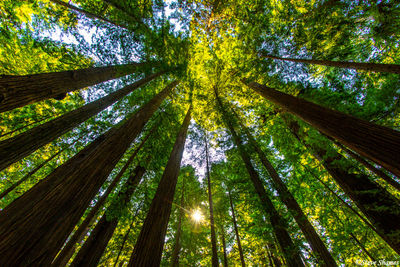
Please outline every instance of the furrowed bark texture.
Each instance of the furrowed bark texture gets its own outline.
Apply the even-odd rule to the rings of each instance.
[[[23,265],[36,266],[48,266],[62,246],[107,177],[131,143],[139,134],[149,119],[172,89],[176,86],[177,82],[173,82],[154,97],[120,127],[111,129],[108,133],[95,141],[64,164],[22,196],[5,208],[0,214],[0,266],[19,266]]]
[[[393,64],[371,63],[344,62],[340,61],[318,60],[287,58],[277,57],[269,55],[262,55],[262,57],[280,60],[287,61],[302,63],[320,65],[332,67],[346,68],[349,69],[361,70],[377,72],[382,72],[400,74],[400,65]]]
[[[128,266],[143,267],[155,267],[160,265],[163,246],[168,223],[176,185],[185,143],[187,132],[191,117],[191,106],[186,115],[177,137],[169,159],[148,212],[129,262]]]
[[[320,162],[340,187],[350,198],[373,225],[383,239],[399,254],[400,254],[400,220],[400,208],[399,201],[383,188],[373,181],[366,175],[358,171],[354,170],[353,166],[340,154],[333,149],[328,147],[323,148],[319,146],[314,142],[305,143],[298,133],[299,127],[295,121],[287,123],[295,137],[313,151],[314,155]]]
[[[400,177],[400,132],[368,122],[340,112],[326,108],[303,99],[295,97],[260,84],[253,82],[248,83],[242,81],[262,96],[300,118],[316,128],[323,133],[333,138],[359,154],[375,162],[399,177]]]
[[[325,266],[337,266],[336,262],[331,255],[323,242],[309,221],[307,217],[291,193],[284,183],[281,178],[264,153],[258,145],[256,141],[247,128],[242,124],[241,125],[245,132],[248,139],[252,145],[258,156],[261,162],[269,174],[273,182],[273,184],[278,193],[281,200],[285,205],[288,209],[296,221],[311,247],[315,255],[319,259],[319,263]]]
[[[107,211],[106,211],[80,250],[70,266],[76,267],[79,266],[91,266],[95,267],[98,263],[105,250],[107,245],[113,234],[118,224],[119,218],[108,218]],[[145,172],[145,168],[141,166],[137,166],[124,185],[126,192],[119,192],[117,200],[120,203],[114,203],[107,209],[110,210],[121,205],[124,207],[126,206]]]
[[[149,63],[133,63],[133,64],[106,66],[107,67],[92,67],[84,69],[28,75],[21,76],[5,75],[0,75],[0,113],[33,103],[52,98],[61,99],[69,92],[74,91],[109,80],[118,78],[135,72],[140,67],[147,65]]]
[[[173,267],[179,267],[179,255],[181,247],[181,241],[180,241],[182,230],[182,219],[184,215],[184,209],[183,211],[184,203],[184,182],[183,184],[181,194],[180,206],[179,208],[178,217],[178,221],[177,230],[175,234],[175,237],[173,251],[171,257],[170,266]]]
[[[157,124],[156,123],[147,135],[141,142],[138,147],[137,147],[124,165],[108,187],[105,193],[102,195],[81,224],[68,241],[68,243],[63,247],[61,251],[53,261],[52,266],[57,267],[65,266],[74,253],[76,248],[76,243],[80,243],[84,238],[88,231],[90,227],[94,222],[96,215],[105,202],[110,193],[112,192],[119,183],[123,175],[134,159],[139,151],[144,145],[150,136],[154,131]]]
[[[243,250],[241,244],[239,233],[237,225],[236,217],[233,204],[232,198],[230,192],[228,192],[229,196],[230,205],[232,214],[232,219],[234,226],[235,234],[240,256],[241,266],[243,267],[247,266],[245,264],[243,253]]]
[[[209,203],[210,221],[211,234],[212,254],[212,265],[213,267],[217,267],[219,266],[217,250],[216,239],[215,228],[214,221],[213,204],[211,186],[210,172],[209,165],[208,143],[207,137],[206,135],[205,139],[206,159],[207,176],[208,194]]]
[[[66,133],[80,124],[130,93],[134,90],[164,73],[164,71],[151,75],[108,95],[65,114],[16,136],[0,142],[0,171],[7,167],[13,163],[18,161],[29,155],[38,149]]]
[[[216,89],[215,92],[218,106],[222,113],[225,122],[233,138],[235,144],[239,151],[241,157],[249,174],[250,178],[259,197],[273,229],[275,237],[276,237],[280,246],[282,252],[287,262],[288,266],[304,266],[301,258],[299,249],[294,245],[288,232],[287,231],[287,224],[275,208],[267,193],[266,192],[262,182],[258,174],[254,168],[249,157],[242,144],[242,140],[237,134],[231,121],[226,113],[221,101],[217,94]]]

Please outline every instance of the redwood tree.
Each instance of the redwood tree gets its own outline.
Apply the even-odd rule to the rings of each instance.
[[[33,128],[16,136],[0,142],[0,170],[1,170],[29,155],[39,148],[54,140],[67,132],[114,103],[146,83],[161,75],[166,72],[162,71],[148,76],[134,83],[112,93],[106,96],[65,114],[55,119]]]
[[[234,227],[235,235],[238,247],[240,257],[241,265],[243,267],[247,266],[245,264],[243,253],[243,250],[241,244],[238,228],[236,218],[235,212],[231,195],[232,194],[228,191],[229,200],[231,209],[232,216],[232,220]]]
[[[112,170],[131,143],[138,135],[152,115],[178,82],[173,82],[164,89],[143,106],[120,127],[112,129],[97,139],[64,164],[60,166],[26,193],[1,211],[0,216],[0,265],[7,266],[30,265],[39,265],[48,266],[57,253],[93,198]]]
[[[45,73],[19,76],[15,75],[0,75],[0,112],[4,112],[10,110],[43,100],[52,98],[59,99],[63,99],[68,92],[74,91],[106,81],[124,76],[135,72],[140,68],[151,63],[135,63],[120,65],[116,65],[101,67],[93,67],[82,69],[68,71]]]
[[[262,96],[308,123],[327,135],[337,140],[354,151],[367,158],[373,161],[390,171],[397,176],[400,176],[400,165],[398,160],[400,157],[400,132],[378,125],[357,118],[334,110],[329,109],[300,98],[292,96],[261,84],[254,82],[246,83],[248,82],[242,81]]]
[[[186,115],[177,137],[168,161],[149,210],[148,212],[130,259],[128,266],[142,267],[155,267],[160,265],[163,246],[166,232],[171,210],[173,199],[183,153],[187,132],[191,117],[191,106]]]

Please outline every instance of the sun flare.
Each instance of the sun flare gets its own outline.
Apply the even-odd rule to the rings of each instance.
[[[203,215],[200,210],[194,210],[191,215],[192,220],[196,223],[201,223],[203,220]]]

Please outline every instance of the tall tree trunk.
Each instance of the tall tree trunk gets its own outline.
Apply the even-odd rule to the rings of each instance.
[[[88,17],[93,19],[97,19],[102,21],[113,25],[119,27],[126,29],[128,29],[128,27],[119,23],[112,21],[106,18],[88,11],[82,9],[60,0],[49,0],[54,3],[70,9],[79,13],[81,13]]]
[[[114,128],[93,142],[68,161],[59,167],[48,176],[19,198],[6,207],[0,214],[0,265],[5,266],[36,265],[48,266],[63,244],[107,177],[131,143],[139,134],[144,126],[166,97],[177,84],[177,82],[173,82],[143,106],[122,125],[118,128]]]
[[[168,223],[176,185],[185,143],[187,132],[191,117],[191,106],[186,115],[177,137],[173,148],[161,179],[149,210],[146,217],[129,262],[128,266],[143,267],[155,267],[160,265],[163,246]]]
[[[121,246],[118,252],[114,265],[114,267],[116,267],[118,263],[120,255],[121,255],[124,248],[126,242],[132,229],[133,225],[135,221],[134,219],[138,214],[140,210],[143,205],[144,202],[142,202],[142,205],[141,205],[137,208],[135,213],[132,219],[132,221],[130,225],[128,230],[124,236],[123,240],[121,244]],[[124,262],[121,262],[122,266]]]
[[[359,162],[376,175],[381,178],[389,184],[396,189],[400,191],[400,184],[391,177],[385,173],[381,170],[377,168],[357,154],[345,147],[343,145],[336,141],[333,142],[338,146],[338,147],[342,149],[349,155]]]
[[[96,215],[105,202],[107,198],[119,183],[125,172],[135,158],[140,149],[142,148],[148,139],[156,129],[157,124],[155,124],[149,132],[132,154],[108,187],[106,191],[98,200],[94,207],[90,211],[84,220],[68,241],[61,251],[57,256],[52,263],[52,266],[59,267],[65,266],[74,253],[76,248],[76,244],[82,242],[88,231],[96,218]]]
[[[243,79],[243,82],[262,96],[300,118],[325,134],[337,140],[354,151],[378,164],[400,177],[400,165],[398,159],[400,159],[400,132],[368,122],[346,114],[326,108],[308,101],[276,90],[254,82],[247,83]]]
[[[289,190],[284,183],[279,175],[255,140],[248,129],[241,123],[238,117],[241,127],[243,128],[250,143],[258,155],[260,160],[269,174],[275,188],[278,192],[279,197],[288,209],[296,221],[307,240],[313,250],[315,255],[319,260],[319,262],[325,266],[337,266],[335,261],[322,241],[305,214]]]
[[[58,114],[54,114],[52,115],[46,116],[42,118],[37,121],[35,121],[31,123],[27,124],[23,126],[13,130],[0,135],[0,137],[2,137],[13,134],[14,133],[30,126],[35,124],[39,124],[41,122],[50,118],[52,118],[58,116]]]
[[[240,256],[241,266],[243,267],[247,266],[245,264],[243,253],[243,250],[241,244],[239,233],[237,225],[236,217],[235,212],[231,195],[232,194],[228,191],[229,198],[232,215],[232,222],[233,220],[235,234]]]
[[[64,98],[68,92],[74,91],[106,81],[124,76],[133,73],[143,66],[150,65],[147,62],[143,63],[134,63],[122,65],[117,65],[102,67],[93,67],[82,69],[68,71],[45,73],[19,76],[15,75],[0,75],[0,112],[4,112],[10,110],[47,99],[54,98],[59,100]]]
[[[145,172],[145,168],[141,166],[137,166],[134,171],[130,176],[119,193],[115,202],[111,204],[111,205],[104,214],[80,250],[70,266],[72,267],[81,266],[91,266],[96,267],[108,244],[118,224],[119,217],[113,218],[109,218],[108,211],[118,209],[120,205],[125,208]],[[124,192],[124,187],[127,190]]]
[[[82,138],[82,136],[69,145],[62,149],[61,149],[57,152],[30,171],[23,177],[21,179],[14,183],[8,188],[0,194],[0,199],[1,199],[7,195],[12,191],[18,186],[26,181],[33,175],[38,171],[45,165],[57,156],[59,155],[67,149],[74,144],[80,139]]]
[[[210,176],[209,157],[208,148],[208,144],[207,133],[205,133],[205,141],[206,161],[206,165],[208,192],[209,205],[210,219],[211,234],[212,254],[212,265],[213,267],[217,267],[219,266],[217,250],[216,239],[215,229],[214,220],[213,205],[212,194]]]
[[[130,93],[134,90],[150,81],[164,73],[164,71],[151,75],[108,95],[54,119],[9,139],[0,142],[0,170],[1,170],[29,155],[39,148],[61,136],[80,124]]]
[[[184,203],[184,183],[183,181],[181,193],[180,208],[179,206],[178,221],[177,230],[175,234],[175,238],[174,242],[173,251],[171,257],[170,266],[173,267],[179,267],[179,255],[181,248],[181,243],[182,223],[182,219],[184,215],[184,209],[183,211]]]
[[[249,174],[250,178],[259,197],[270,222],[283,254],[287,262],[288,266],[304,266],[300,254],[299,248],[295,246],[287,230],[287,222],[280,215],[274,206],[268,195],[258,174],[254,168],[249,157],[242,144],[241,138],[237,135],[232,122],[229,118],[224,108],[215,88],[214,89],[218,106],[223,116],[226,125],[231,133],[233,140],[239,151],[241,157]]]
[[[329,147],[321,147],[315,142],[305,143],[299,133],[300,126],[294,120],[287,123],[295,137],[313,151],[315,157],[321,162],[324,167],[340,187],[352,200],[378,231],[380,235],[396,252],[400,254],[400,223],[400,210],[399,201],[383,188],[371,180],[365,174],[355,171],[351,163],[333,149]]]
[[[222,242],[223,248],[223,256],[224,260],[223,265],[224,267],[228,267],[228,263],[226,247],[225,232],[224,228],[225,227],[221,226],[221,232],[220,230]]]
[[[353,233],[350,233],[351,238],[359,245],[361,249],[371,260],[375,262],[377,261],[368,251],[365,247],[358,239]]]
[[[394,64],[370,63],[345,62],[339,61],[305,59],[285,58],[262,54],[261,57],[287,61],[302,63],[320,65],[332,67],[344,68],[349,69],[361,70],[377,72],[382,72],[400,74],[400,65]]]

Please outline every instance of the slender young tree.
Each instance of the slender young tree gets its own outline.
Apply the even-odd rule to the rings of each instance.
[[[62,246],[107,177],[131,143],[136,138],[150,118],[178,82],[173,82],[164,89],[143,106],[122,125],[117,128],[113,128],[105,134],[98,138],[84,149],[54,171],[30,190],[1,211],[0,216],[0,265],[6,266],[35,265],[48,266]]]
[[[158,73],[150,75],[134,83],[112,93],[104,97],[83,106],[45,123],[29,130],[16,136],[0,142],[0,170],[1,170],[31,154],[39,148],[54,140],[80,124],[130,93],[141,86],[166,72],[158,72]]]
[[[350,233],[350,236],[357,244],[362,250],[372,261],[377,262],[377,261],[368,251],[365,247],[353,233]]]
[[[355,153],[338,142],[334,141],[334,142],[337,146],[343,150],[350,156],[356,160],[363,165],[373,173],[384,180],[385,181],[389,184],[396,189],[400,191],[400,184],[391,177],[381,170],[377,168],[357,154]]]
[[[359,154],[377,163],[397,176],[400,176],[400,165],[398,160],[400,157],[400,132],[378,125],[357,118],[337,111],[326,108],[308,101],[273,89],[255,82],[248,83],[244,80],[241,80],[248,86],[262,96],[313,126],[323,133],[333,138]]]
[[[126,29],[130,29],[128,27],[120,23],[115,22],[108,19],[104,17],[85,10],[72,5],[63,1],[59,0],[49,0],[52,2],[56,4],[72,10],[79,13],[83,14],[88,17],[90,18],[99,20],[113,25],[119,27]]]
[[[213,201],[212,197],[211,182],[210,174],[209,159],[208,144],[207,133],[205,133],[205,141],[206,161],[206,172],[207,176],[208,194],[209,203],[210,221],[211,234],[212,254],[212,265],[213,267],[217,267],[219,266],[217,250],[216,239],[214,220]]]
[[[221,226],[221,230],[220,231],[222,243],[223,249],[223,259],[224,257],[223,265],[224,267],[228,267],[228,261],[226,248],[225,231],[223,226]]]
[[[14,183],[4,191],[0,194],[0,199],[1,199],[7,195],[17,187],[21,184],[28,180],[28,179],[38,171],[49,162],[66,150],[73,145],[80,139],[83,137],[81,137],[79,138],[69,145],[61,149],[56,153],[55,153],[26,174],[26,175],[19,180]]]
[[[93,67],[82,69],[68,71],[45,73],[19,76],[15,75],[4,75],[0,76],[0,112],[4,112],[10,110],[47,99],[53,98],[60,100],[64,98],[68,92],[74,91],[106,81],[124,76],[135,72],[141,68],[154,63],[143,62],[145,63],[134,63],[122,65],[116,65],[101,67]]]
[[[35,124],[39,124],[39,123],[48,119],[53,118],[58,116],[58,114],[53,114],[49,116],[46,116],[38,120],[31,123],[25,125],[16,129],[5,133],[0,135],[0,137],[2,137],[13,134],[14,133],[24,129]]]
[[[228,193],[230,204],[232,216],[233,225],[234,225],[235,234],[239,252],[241,264],[242,267],[246,267],[244,259],[243,250],[241,244],[238,228],[236,218],[235,212],[233,204],[232,197],[230,191],[228,191]]]
[[[322,147],[316,142],[305,142],[299,131],[300,127],[296,121],[291,120],[286,122],[294,136],[302,143],[313,152],[314,156],[318,159],[330,175],[340,187],[352,200],[378,231],[380,235],[396,252],[400,254],[400,224],[396,223],[400,221],[400,208],[399,201],[383,188],[368,177],[365,173],[352,171],[355,168],[343,156],[330,147]]]
[[[267,158],[265,154],[259,146],[247,127],[241,123],[240,119],[236,113],[234,112],[238,121],[245,133],[252,147],[256,152],[261,162],[269,174],[275,188],[278,192],[279,197],[288,209],[294,218],[299,227],[303,233],[314,252],[315,256],[319,259],[320,263],[326,266],[338,266],[328,250],[299,205],[271,163]]]
[[[178,219],[177,230],[176,230],[174,243],[170,264],[171,267],[179,267],[179,255],[181,248],[181,243],[182,225],[182,221],[184,214],[184,209],[183,211],[184,203],[184,180],[182,184],[181,194],[180,205],[178,213]]]
[[[166,232],[171,210],[174,194],[178,176],[189,124],[190,124],[191,114],[191,106],[186,115],[177,137],[168,161],[149,210],[148,212],[130,259],[128,266],[143,267],[155,267],[160,265],[163,246]]]
[[[145,168],[139,165],[135,169],[129,177],[123,187],[127,191],[120,191],[116,200],[114,201],[101,218],[92,232],[74,259],[70,266],[76,267],[77,266],[97,266],[100,259],[119,222],[119,217],[113,217],[109,218],[109,210],[117,209],[120,206],[125,207],[128,203],[137,186],[142,178],[146,170]]]
[[[267,193],[266,192],[260,177],[253,166],[250,158],[244,148],[241,139],[235,130],[232,122],[229,118],[226,111],[223,106],[221,100],[218,95],[215,87],[214,91],[216,98],[218,110],[222,113],[223,119],[230,133],[242,159],[249,174],[250,178],[259,197],[266,213],[267,214],[275,235],[278,241],[281,250],[288,265],[289,266],[304,266],[300,254],[299,248],[295,246],[287,230],[287,223],[275,208]]]
[[[370,63],[347,62],[339,61],[305,59],[285,58],[273,56],[271,55],[261,54],[261,57],[279,60],[295,62],[302,63],[310,64],[327,66],[332,67],[345,68],[350,69],[361,70],[377,72],[382,72],[400,74],[400,65],[394,64]]]
[[[65,266],[74,253],[76,248],[76,243],[81,243],[84,238],[90,229],[90,227],[94,222],[96,215],[107,199],[108,197],[119,183],[127,169],[133,161],[140,150],[144,145],[148,139],[154,132],[156,129],[157,124],[154,125],[147,135],[143,139],[136,149],[134,151],[125,164],[121,169],[108,187],[106,191],[98,200],[95,205],[90,211],[78,228],[69,239],[52,263],[52,266],[58,267]]]

